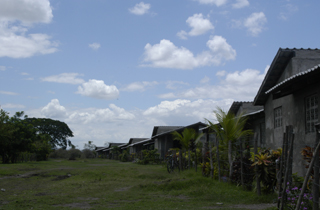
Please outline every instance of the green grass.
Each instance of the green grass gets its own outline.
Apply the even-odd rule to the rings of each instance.
[[[5,192],[0,192],[0,209],[97,209],[137,209],[141,210],[146,209],[212,209],[217,206],[224,207],[218,209],[233,209],[232,206],[239,204],[247,204],[270,203],[276,198],[276,195],[257,196],[254,192],[245,191],[240,187],[202,177],[200,172],[196,173],[192,170],[176,173],[168,174],[165,167],[158,165],[140,165],[132,163],[123,163],[118,161],[97,159],[91,160],[85,160],[70,161],[64,160],[59,161],[52,160],[48,161],[5,165],[0,165],[0,188],[5,188]],[[216,203],[224,203],[220,206]]]

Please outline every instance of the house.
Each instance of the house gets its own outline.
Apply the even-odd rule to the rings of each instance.
[[[253,102],[247,102],[235,101],[231,106],[229,109],[228,113],[233,113],[236,117],[240,115],[241,113],[245,117],[247,117],[247,121],[245,126],[244,129],[247,130],[251,130],[253,131],[253,135],[249,140],[250,145],[254,146],[254,141],[257,141],[257,146],[260,147],[266,147],[265,134],[265,116],[263,106],[255,106],[254,107]]]
[[[111,151],[112,147],[117,146],[123,145],[125,143],[109,143],[109,144],[108,146],[103,148],[104,149],[96,150],[96,152],[102,152],[102,154],[108,156],[110,158]]]
[[[253,104],[256,106],[263,106],[265,117],[265,134],[267,147],[274,149],[282,146],[283,136],[287,125],[292,125],[294,129],[293,171],[297,172],[301,175],[305,173],[305,169],[300,151],[306,145],[314,146],[315,142],[316,134],[314,125],[319,122],[319,110],[318,106],[320,90],[320,49],[284,49],[280,48],[275,56],[255,98]]]
[[[155,126],[153,130],[151,139],[155,140],[154,141],[154,148],[157,149],[160,155],[160,158],[164,158],[166,154],[170,148],[181,148],[180,142],[175,140],[173,140],[172,133],[172,132],[176,131],[180,133],[186,128],[191,128],[198,132],[199,130],[200,129],[206,127],[207,125],[201,122],[200,122],[185,126]]]
[[[145,140],[149,138],[130,138],[128,143],[120,146],[118,146],[122,149],[120,150],[127,149],[129,148],[129,152],[130,154],[135,153],[137,153],[143,150],[143,145],[141,144],[137,144],[137,143]]]

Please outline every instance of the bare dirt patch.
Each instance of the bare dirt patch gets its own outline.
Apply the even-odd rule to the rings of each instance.
[[[91,201],[95,200],[99,200],[99,198],[95,198],[89,197],[87,198],[83,197],[79,197],[76,199],[83,200],[87,200]]]

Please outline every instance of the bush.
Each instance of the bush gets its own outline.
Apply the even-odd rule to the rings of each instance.
[[[57,149],[52,152],[49,154],[49,158],[58,159],[68,159],[69,157],[68,151],[64,149],[60,148],[61,149]]]
[[[127,162],[129,158],[129,155],[127,150],[125,150],[122,152],[123,153],[119,155],[119,157],[120,161],[125,162]]]
[[[96,156],[96,155],[95,151],[92,151],[88,149],[84,149],[83,151],[82,149],[82,156],[80,157],[85,158],[95,158]]]
[[[76,149],[70,149],[69,151],[68,149],[69,156],[69,160],[76,160],[76,158],[81,158],[82,154],[82,152],[80,150]]]

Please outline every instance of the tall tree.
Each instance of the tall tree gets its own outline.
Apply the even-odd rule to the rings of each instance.
[[[36,137],[36,130],[32,126],[25,122],[21,119],[25,112],[17,112],[13,117],[9,117],[7,113],[3,110],[0,110],[0,154],[3,163],[15,163],[18,157],[21,152],[31,151],[33,142]]]
[[[53,148],[54,147],[60,147],[65,148],[68,146],[72,147],[73,145],[69,139],[67,138],[72,137],[73,137],[73,133],[70,129],[66,123],[56,120],[54,120],[46,118],[26,118],[25,121],[33,125],[37,129],[40,134],[46,134],[50,136],[51,138],[50,142]]]
[[[244,130],[245,125],[248,118],[243,115],[243,113],[242,113],[237,116],[236,116],[231,112],[227,113],[223,111],[220,107],[217,107],[217,108],[214,112],[215,115],[218,122],[218,123],[215,124],[210,121],[206,119],[208,126],[210,126],[211,130],[213,130],[220,142],[228,147],[228,151],[229,173],[229,177],[231,177],[232,171],[233,159],[232,150],[232,146],[238,139],[242,138],[246,138],[251,135],[252,135],[252,131],[250,130]]]

